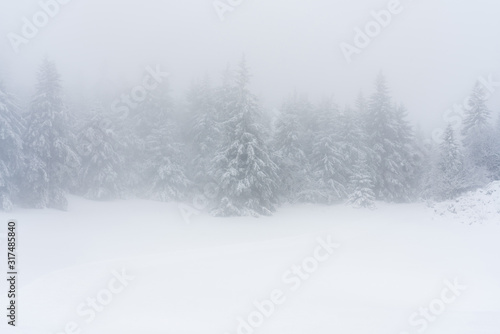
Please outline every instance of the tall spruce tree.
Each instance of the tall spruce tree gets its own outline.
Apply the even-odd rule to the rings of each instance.
[[[367,119],[367,127],[369,139],[373,153],[370,158],[370,163],[374,169],[374,173],[373,177],[376,196],[380,199],[388,199],[391,197],[389,193],[387,181],[388,166],[390,166],[389,155],[392,149],[392,143],[387,138],[391,132],[390,123],[392,110],[391,99],[388,90],[385,77],[381,74],[378,75],[375,86],[376,90],[370,100]]]
[[[135,133],[139,145],[133,145],[140,150],[136,152],[135,156],[140,157],[141,161],[138,168],[142,185],[142,192],[149,198],[161,201],[167,201],[186,200],[191,184],[186,172],[187,161],[185,146],[180,139],[180,123],[169,93],[169,88],[166,82],[149,95],[147,99],[140,107],[136,116],[138,126]],[[142,119],[139,124],[139,118]]]
[[[305,152],[306,144],[306,130],[302,121],[303,115],[305,115],[311,110],[311,106],[307,99],[298,96],[295,93],[289,100],[284,103],[276,121],[275,128],[274,148],[276,153],[277,161],[280,171],[280,191],[285,200],[292,202],[308,200],[307,194],[311,185],[311,168],[308,157]]]
[[[211,173],[219,184],[219,195],[217,207],[213,210],[213,214],[220,216],[270,215],[274,210],[278,200],[277,196],[278,184],[278,167],[271,158],[267,145],[263,139],[262,125],[258,123],[260,110],[257,99],[249,90],[249,82],[250,76],[245,60],[242,60],[236,79],[235,87],[231,90],[227,101],[220,101],[229,113],[224,123],[225,133],[221,147],[213,160]]]
[[[455,137],[454,131],[450,123],[443,134],[443,140],[439,147],[439,153],[434,180],[434,195],[437,200],[444,200],[454,198],[467,188],[466,174],[463,155],[460,147]]]
[[[22,171],[24,168],[22,157],[22,134],[24,130],[24,125],[20,113],[20,109],[17,104],[17,99],[11,94],[6,91],[0,82],[0,210],[10,211],[13,207],[13,203],[18,191],[19,182]]]
[[[186,200],[191,183],[186,174],[186,158],[183,153],[183,146],[175,139],[175,125],[171,120],[165,119],[158,122],[160,123],[151,130],[151,134],[146,137],[146,150],[148,157],[145,162],[144,173],[146,177],[147,192],[147,196],[153,199],[164,201]]]
[[[126,172],[130,190],[142,196],[149,196],[151,184],[153,177],[150,173],[152,172],[151,167],[154,161],[159,164],[159,157],[153,157],[152,154],[156,149],[150,146],[158,140],[152,138],[153,134],[159,136],[159,128],[166,126],[164,122],[169,122],[174,116],[174,105],[170,95],[170,88],[168,80],[165,80],[153,90],[148,91],[142,102],[138,103],[135,107],[130,109],[121,131],[121,135],[126,146],[125,151],[125,158],[128,169]],[[169,139],[173,143],[174,137]]]
[[[338,135],[340,139],[341,151],[344,152],[345,163],[348,170],[355,166],[360,159],[365,159],[368,153],[366,132],[363,127],[363,122],[362,115],[349,107],[347,107],[344,112],[340,114],[337,127]]]
[[[368,114],[367,126],[369,141],[373,153],[370,158],[370,162],[374,169],[374,177],[375,191],[377,198],[390,201],[407,201],[409,190],[408,177],[410,161],[408,159],[409,141],[411,137],[410,131],[404,119],[404,113],[393,106],[385,78],[381,73],[376,80],[375,91],[370,100]]]
[[[80,191],[88,198],[98,200],[107,200],[116,198],[120,196],[123,189],[123,148],[115,130],[115,121],[110,113],[105,110],[100,102],[94,104],[78,136],[78,146],[81,159],[81,166],[79,176]]]
[[[67,200],[65,195],[70,169],[77,164],[78,156],[69,144],[68,123],[68,112],[63,103],[60,77],[53,62],[45,59],[41,65],[38,74],[36,92],[31,104],[26,130],[24,134],[25,151],[28,162],[27,166],[23,197],[28,205],[40,208],[47,207],[66,210],[67,206]]]
[[[346,141],[347,138],[342,138],[340,127],[342,117],[337,107],[330,99],[322,103],[319,108],[318,119],[319,123],[318,130],[315,136],[315,143],[313,149],[312,156],[314,172],[317,184],[318,196],[318,200],[329,204],[341,201],[347,197],[349,180],[350,175],[349,156],[347,152],[349,145]]]
[[[434,177],[433,172],[435,159],[435,151],[433,143],[430,139],[426,139],[422,130],[417,126],[414,138],[415,146],[415,150],[412,155],[413,161],[415,165],[413,175],[413,189],[414,195],[413,199],[430,199],[433,195],[432,191],[434,182]]]
[[[418,164],[421,163],[419,153],[417,150],[417,144],[414,132],[407,119],[407,111],[404,105],[398,105],[394,107],[393,123],[394,123],[395,144],[393,154],[393,159],[398,167],[395,176],[398,181],[394,190],[396,196],[395,200],[408,202],[415,197],[416,193],[418,178]]]
[[[494,140],[493,129],[491,123],[491,113],[486,104],[486,93],[483,85],[477,82],[469,98],[464,111],[465,112],[463,122],[462,132],[465,157],[468,163],[477,170],[478,173],[482,172],[489,174],[487,179],[493,179],[496,167],[496,161],[494,149]]]
[[[218,148],[221,138],[221,131],[220,118],[217,112],[214,93],[207,76],[201,83],[194,85],[189,93],[188,97],[190,116],[190,140],[193,150],[194,160],[192,165],[194,180],[201,186],[205,185],[210,180],[209,173],[210,162]]]

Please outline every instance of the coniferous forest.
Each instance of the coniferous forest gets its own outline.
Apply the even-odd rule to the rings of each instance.
[[[496,265],[500,249],[500,28],[499,1],[301,0],[246,1],[242,0],[108,0],[47,0],[3,1],[0,12],[0,241],[4,277],[0,283],[3,306],[0,334],[367,334],[500,334],[500,271]]]
[[[211,214],[218,216],[248,216],[271,215],[284,203],[317,203],[329,205],[345,204],[365,208],[376,208],[376,201],[403,203],[430,200],[446,200],[500,179],[500,123],[498,113],[489,109],[485,90],[479,83],[472,87],[460,128],[448,125],[440,141],[434,141],[415,130],[416,126],[408,121],[405,107],[391,93],[390,84],[382,73],[375,77],[372,91],[358,97],[350,106],[340,107],[331,97],[311,102],[304,93],[292,93],[286,98],[277,115],[265,110],[251,89],[251,69],[243,59],[238,66],[224,72],[221,80],[206,79],[193,83],[182,101],[173,101],[167,80],[147,95],[141,103],[127,112],[116,112],[109,101],[90,99],[83,106],[72,103],[64,98],[64,82],[54,63],[45,59],[39,67],[31,101],[23,104],[10,89],[6,81],[0,87],[0,209],[8,211],[16,207],[68,209],[67,195],[72,194],[101,202],[134,197],[163,201],[190,203],[210,185],[214,188],[207,207]]]

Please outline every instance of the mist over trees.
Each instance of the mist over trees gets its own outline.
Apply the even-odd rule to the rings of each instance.
[[[213,84],[208,77],[192,84],[183,101],[174,101],[170,96],[168,82],[164,82],[146,96],[143,102],[123,113],[115,113],[108,100],[91,98],[85,104],[69,107],[64,99],[62,81],[54,63],[46,59],[40,66],[31,103],[23,109],[6,84],[0,85],[0,209],[8,211],[15,207],[68,209],[67,194],[73,194],[95,200],[109,200],[137,197],[163,201],[191,202],[207,184],[215,184],[217,194],[210,203],[209,211],[216,216],[248,216],[271,215],[282,203],[300,203],[345,204],[374,209],[376,201],[401,203],[431,199],[440,201],[450,199],[500,178],[500,118],[487,107],[485,91],[479,83],[473,87],[460,132],[448,125],[440,143],[434,143],[419,135],[407,119],[406,110],[391,94],[386,78],[381,73],[375,80],[373,91],[366,99],[361,93],[352,106],[340,107],[330,98],[315,102],[298,93],[291,94],[283,103],[277,115],[269,115],[250,88],[251,72],[244,59],[235,70],[226,69],[219,84]]]

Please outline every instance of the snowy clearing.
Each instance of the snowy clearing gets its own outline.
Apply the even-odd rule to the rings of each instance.
[[[500,251],[500,221],[491,215],[488,224],[460,224],[451,217],[436,214],[424,204],[396,205],[377,203],[378,210],[358,210],[342,206],[303,205],[283,208],[272,217],[250,218],[217,218],[206,215],[194,216],[190,224],[184,222],[176,204],[137,200],[119,201],[102,203],[71,197],[69,212],[50,210],[18,210],[11,214],[0,213],[3,221],[15,216],[19,226],[19,331],[23,333],[132,333],[263,333],[338,333],[415,333],[425,328],[425,333],[497,333],[500,326],[500,269],[496,265]],[[318,245],[317,239],[330,240],[341,245],[316,267],[311,259]],[[257,315],[256,301],[268,306],[268,317]],[[280,303],[272,306],[263,302],[278,292]],[[450,283],[465,287],[455,295],[446,289]],[[290,271],[294,264],[303,266],[302,277]],[[123,274],[126,279],[123,287],[113,278]],[[429,320],[419,313],[422,307],[429,309]],[[95,299],[94,310],[87,298]],[[443,295],[451,303],[439,302]],[[259,325],[255,329],[248,322]]]

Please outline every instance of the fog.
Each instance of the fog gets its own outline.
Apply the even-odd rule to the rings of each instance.
[[[147,66],[159,66],[169,72],[173,96],[183,97],[188,84],[208,74],[216,83],[227,64],[236,65],[244,53],[251,68],[253,89],[266,109],[278,108],[286,96],[295,91],[308,94],[311,100],[333,95],[341,106],[351,103],[360,91],[370,95],[377,72],[385,73],[394,98],[408,107],[410,119],[429,131],[442,124],[445,111],[466,98],[478,78],[492,76],[495,82],[500,80],[499,3],[493,0],[465,1],[460,2],[449,0],[420,1],[400,0],[397,14],[392,15],[390,23],[348,62],[340,48],[341,42],[353,44],[356,26],[361,28],[374,19],[370,12],[386,10],[392,1],[384,0],[335,0],[214,1],[210,0],[159,1],[149,0],[72,1],[60,5],[59,11],[26,43],[19,44],[16,53],[8,33],[22,35],[24,16],[33,22],[33,16],[42,9],[37,0],[15,1],[2,0],[0,7],[0,72],[6,84],[20,96],[30,97],[34,90],[36,70],[45,55],[54,60],[63,77],[65,93],[69,96],[91,96],[102,93],[119,95],[123,89],[136,85]],[[499,110],[500,94],[494,94],[489,101],[490,109]],[[213,5],[234,3],[231,11],[218,12]]]
[[[0,282],[4,314],[0,333],[26,334],[117,333],[247,334],[420,333],[500,333],[500,271],[497,267],[500,241],[500,2],[491,0],[28,0],[0,0],[0,222],[0,246],[5,277]]]

